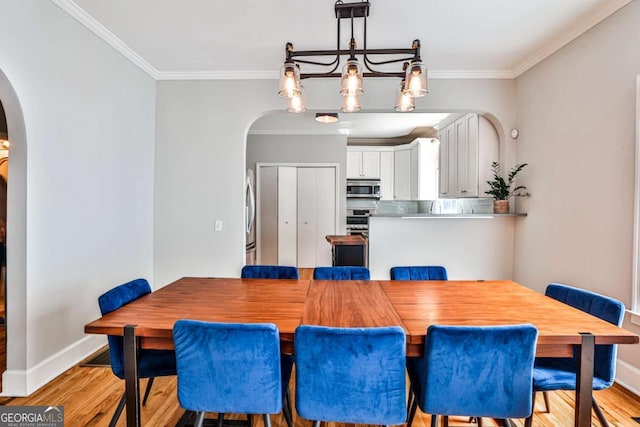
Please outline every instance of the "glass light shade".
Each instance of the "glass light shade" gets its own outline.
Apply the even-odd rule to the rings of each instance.
[[[420,61],[413,61],[407,68],[405,78],[406,83],[405,92],[406,93],[413,97],[420,97],[425,95],[428,93],[427,78],[427,67]]]
[[[303,92],[301,91],[288,99],[288,106],[287,111],[294,113],[300,113],[306,111],[306,107]]]
[[[285,98],[291,98],[296,95],[300,94],[301,90],[300,79],[300,73],[298,67],[293,63],[287,62],[280,68],[280,78],[278,95]]]
[[[360,97],[357,95],[348,95],[342,97],[342,102],[341,111],[346,112],[355,112],[360,111],[361,107],[360,102]]]
[[[395,111],[400,112],[407,112],[411,111],[415,109],[415,105],[414,98],[410,95],[404,91],[404,80],[399,86],[396,95],[395,105],[394,107]]]
[[[363,74],[361,66],[356,59],[349,59],[342,68],[341,85],[340,93],[344,96],[356,96],[363,93]]]

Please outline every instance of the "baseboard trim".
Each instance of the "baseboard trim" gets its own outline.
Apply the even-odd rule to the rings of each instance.
[[[88,336],[81,339],[39,363],[35,366],[26,370],[8,370],[3,373],[2,382],[2,390],[0,396],[7,397],[26,397],[34,392],[64,372],[88,357],[106,344],[105,336]]]
[[[638,396],[640,396],[640,388],[638,388],[640,384],[640,369],[622,360],[618,359],[616,367],[616,383],[617,383]]]

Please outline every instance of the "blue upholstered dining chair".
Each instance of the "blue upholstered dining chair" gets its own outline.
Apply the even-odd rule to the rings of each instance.
[[[183,408],[196,412],[196,427],[202,426],[205,412],[218,412],[218,425],[221,426],[225,413],[263,414],[265,427],[271,427],[270,415],[283,411],[288,426],[292,427],[291,411],[283,404],[287,391],[292,369],[291,358],[281,358],[279,332],[275,324],[212,323],[193,320],[179,320],[174,324],[173,333],[177,364],[178,383],[177,390],[179,402]]]
[[[444,415],[444,424],[448,427],[448,417],[452,415],[506,419],[528,417],[532,411],[532,387],[533,365],[538,332],[532,324],[517,325],[481,326],[455,326],[433,325],[428,328],[425,340],[424,355],[407,359],[407,370],[411,385],[410,410],[407,425],[411,426],[418,405],[423,412],[432,414],[431,426],[436,427],[438,415]]]
[[[241,278],[251,278],[274,279],[298,279],[299,275],[297,267],[268,265],[247,265],[242,268],[241,274]]]
[[[391,280],[448,280],[448,277],[446,268],[441,266],[397,266],[390,269],[390,274]]]
[[[176,361],[174,351],[160,350],[152,350],[138,349],[138,373],[140,378],[149,378],[142,403],[145,405],[155,377],[176,375]],[[116,287],[100,296],[98,301],[101,312],[103,316],[124,306],[150,293],[151,289],[147,280],[139,278]],[[108,336],[110,362],[113,373],[119,378],[124,379],[124,349],[122,336]],[[125,393],[122,397],[110,422],[109,427],[115,426],[125,405]]]
[[[621,326],[626,308],[622,302],[599,294],[562,284],[553,283],[548,285],[545,295],[592,315],[617,326]],[[534,370],[534,394],[541,391],[545,393],[545,403],[548,411],[550,410],[549,402],[545,392],[557,390],[576,390],[576,381],[578,357],[578,349],[575,349],[573,358],[536,358]],[[593,391],[602,390],[611,386],[615,378],[615,373],[617,350],[617,345],[595,345]],[[592,398],[592,406],[602,426],[609,426],[595,398]]]
[[[334,267],[315,267],[313,273],[313,278],[317,280],[370,280],[370,273],[369,269],[365,267],[347,266],[338,266]]]
[[[405,334],[401,327],[363,328],[344,328],[304,325],[297,328],[295,334],[296,396],[296,408],[299,416],[314,421],[314,427],[319,427],[322,421],[349,423],[391,425],[402,424],[406,421]]]

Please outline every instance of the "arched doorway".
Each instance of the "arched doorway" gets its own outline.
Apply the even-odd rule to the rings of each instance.
[[[26,346],[27,328],[26,315],[27,311],[26,274],[26,135],[24,116],[16,92],[4,72],[0,69],[0,98],[6,119],[7,135],[11,142],[11,164],[7,164],[7,215],[6,241],[7,255],[5,305],[5,327],[7,339],[6,352],[6,369],[2,374],[2,395],[25,395],[27,388],[24,374],[27,364]]]
[[[6,272],[6,223],[7,201],[8,159],[8,155],[9,141],[7,128],[6,117],[1,99],[0,100],[0,372],[6,371]],[[2,382],[0,376],[0,391],[2,387]]]

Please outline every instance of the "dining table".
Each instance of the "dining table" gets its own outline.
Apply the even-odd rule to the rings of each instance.
[[[576,348],[579,360],[575,412],[575,427],[591,426],[592,386],[595,344],[639,344],[639,336],[512,281],[383,281],[297,280],[184,277],[85,325],[85,333],[124,336],[126,416],[127,426],[140,426],[140,393],[136,359],[137,349],[173,349],[172,329],[178,319],[194,319],[213,322],[274,323],[279,329],[282,352],[295,352],[294,333],[298,325],[315,325],[339,327],[372,327],[401,326],[407,335],[407,356],[423,356],[425,339],[429,325],[500,325],[530,323],[538,329],[536,356],[555,357],[572,357]]]

